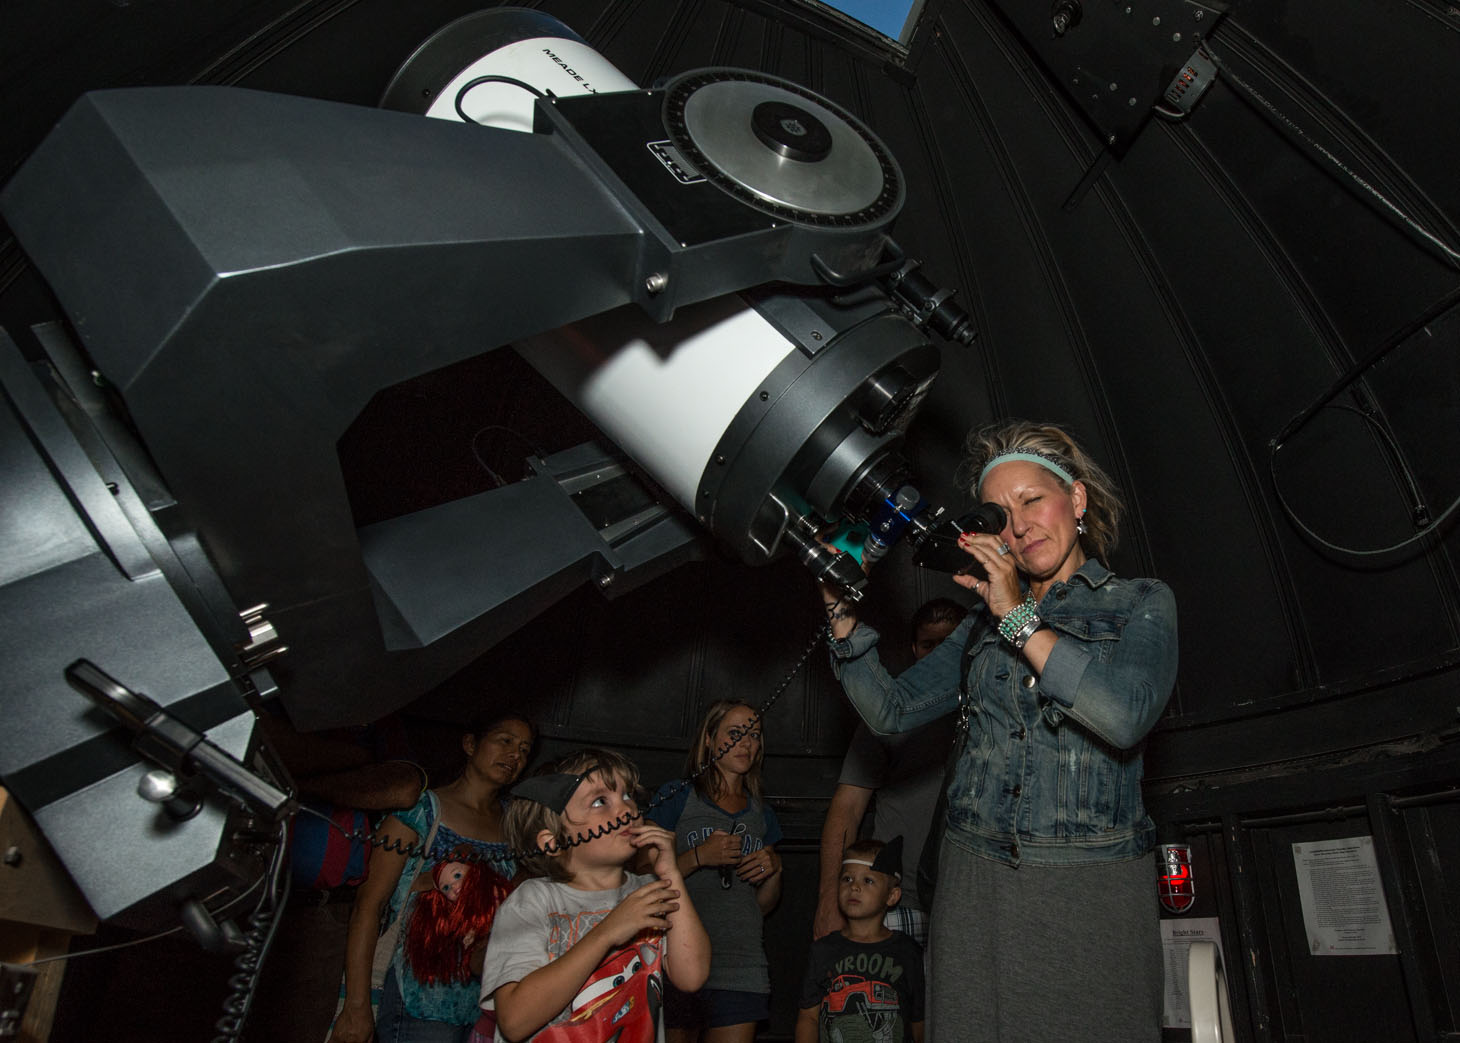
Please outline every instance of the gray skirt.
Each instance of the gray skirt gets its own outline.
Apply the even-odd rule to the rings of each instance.
[[[1098,865],[1012,867],[976,856],[944,836],[929,943],[926,1041],[933,1043],[1050,1043],[1067,1040],[1088,1043],[1159,1043],[1163,977],[1154,856]]]

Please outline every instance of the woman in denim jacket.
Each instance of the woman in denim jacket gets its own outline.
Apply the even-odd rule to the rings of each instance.
[[[1062,428],[1019,421],[977,432],[969,439],[969,484],[976,501],[999,503],[1008,519],[998,534],[966,533],[959,544],[983,572],[954,577],[984,602],[932,653],[894,679],[877,659],[877,632],[861,625],[834,591],[823,592],[833,631],[833,666],[849,698],[874,732],[903,732],[957,709],[962,721],[952,760],[929,948],[928,1043],[960,1041],[1160,1040],[1162,973],[1153,859],[1154,829],[1141,797],[1143,739],[1162,713],[1177,675],[1176,609],[1170,589],[1157,580],[1116,578],[1101,563],[1115,545],[1121,505],[1110,480]]]

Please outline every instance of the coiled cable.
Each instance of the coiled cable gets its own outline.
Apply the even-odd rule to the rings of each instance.
[[[284,910],[283,898],[288,892],[290,876],[286,851],[286,825],[281,823],[279,836],[274,848],[269,868],[265,875],[269,885],[249,917],[249,927],[244,937],[246,946],[234,958],[235,973],[230,976],[227,983],[229,991],[222,1004],[223,1014],[215,1024],[219,1033],[212,1038],[212,1043],[235,1043],[240,1037],[255,994],[259,973],[277,932]]]

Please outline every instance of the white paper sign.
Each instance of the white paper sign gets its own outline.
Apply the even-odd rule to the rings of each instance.
[[[1310,954],[1323,956],[1397,954],[1397,949],[1370,835],[1292,845],[1298,887]]]
[[[1164,1005],[1162,1025],[1169,1028],[1191,1028],[1190,1001],[1188,989],[1188,951],[1193,941],[1212,941],[1221,950],[1219,918],[1164,919],[1160,919],[1165,971]]]

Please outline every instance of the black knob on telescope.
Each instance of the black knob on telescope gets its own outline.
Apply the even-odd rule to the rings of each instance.
[[[202,800],[192,789],[180,786],[177,777],[169,771],[159,768],[147,772],[139,782],[137,788],[138,795],[152,803],[161,805],[169,818],[178,822],[185,821],[197,815],[202,809]]]
[[[1002,530],[1007,522],[1006,513],[1000,505],[990,502],[985,502],[978,505],[957,520],[956,524],[960,530],[989,534],[996,533]]]
[[[752,111],[752,129],[759,140],[781,156],[803,162],[814,162],[825,158],[832,148],[832,136],[824,123],[806,109],[780,101],[767,101],[756,105]]]
[[[1076,0],[1056,0],[1051,12],[1051,26],[1055,37],[1061,37],[1069,30],[1081,22],[1083,13],[1081,4]]]

